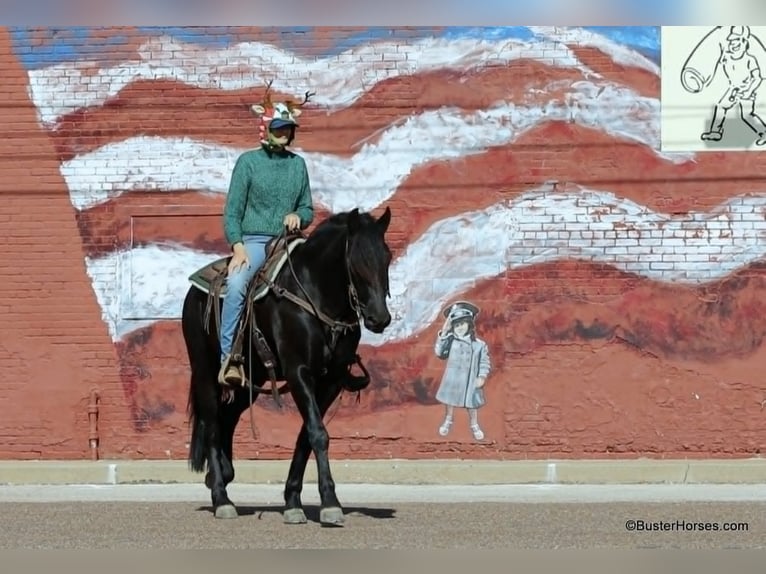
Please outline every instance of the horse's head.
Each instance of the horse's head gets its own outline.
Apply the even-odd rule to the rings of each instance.
[[[356,292],[359,308],[365,327],[375,333],[381,333],[392,322],[386,299],[389,294],[389,268],[392,258],[391,252],[385,240],[385,234],[391,221],[391,211],[388,206],[384,213],[378,218],[366,213],[360,214],[357,208],[348,214],[347,224],[348,230],[348,264],[353,288]]]

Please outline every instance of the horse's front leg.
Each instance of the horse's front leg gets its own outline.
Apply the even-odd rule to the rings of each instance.
[[[323,414],[318,403],[315,391],[317,381],[305,365],[300,365],[288,380],[295,403],[302,417],[309,445],[314,453],[317,464],[318,478],[318,486],[321,503],[320,516],[320,523],[324,525],[340,525],[345,521],[342,509],[335,492],[335,484],[331,474],[328,455],[329,443],[329,435],[323,422]]]
[[[300,524],[308,522],[302,507],[301,496],[305,471],[312,448],[306,423],[304,423],[297,438],[291,463],[285,485],[284,497],[286,505],[284,516],[285,523],[292,524]],[[316,390],[315,395],[321,418],[323,418],[329,408],[341,392],[341,385],[333,381],[326,386],[322,386]]]

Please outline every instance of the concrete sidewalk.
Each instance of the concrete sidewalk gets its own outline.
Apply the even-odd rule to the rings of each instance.
[[[348,484],[457,485],[543,484],[756,484],[766,484],[766,459],[657,460],[653,459],[611,460],[550,460],[528,461],[438,460],[392,460],[332,460],[332,468],[335,482]],[[204,476],[190,472],[185,461],[105,460],[98,461],[0,461],[0,484],[129,484],[152,483],[201,483]],[[235,461],[236,484],[280,484],[285,481],[290,461],[240,461]],[[316,466],[312,457],[306,472],[306,482],[316,482]]]
[[[378,504],[401,503],[415,504],[496,502],[501,503],[595,503],[724,502],[729,503],[766,502],[766,490],[759,485],[699,484],[567,485],[563,484],[491,485],[407,485],[338,483],[337,494],[345,504]],[[0,503],[82,502],[153,502],[162,503],[185,502],[209,503],[211,492],[202,484],[119,484],[111,485],[0,485]],[[282,485],[240,484],[235,482],[227,488],[229,495],[240,504],[255,503],[282,506],[284,502]],[[304,504],[320,504],[316,483],[306,483],[302,495]]]

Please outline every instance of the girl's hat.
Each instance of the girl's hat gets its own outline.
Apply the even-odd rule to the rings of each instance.
[[[466,318],[475,319],[480,310],[476,305],[466,301],[458,301],[443,310],[443,314],[445,318],[448,318],[452,321]]]

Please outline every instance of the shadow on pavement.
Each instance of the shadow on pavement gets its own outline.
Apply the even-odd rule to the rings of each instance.
[[[376,519],[391,519],[395,517],[396,510],[392,508],[385,508],[357,507],[349,506],[343,508],[345,515],[361,515]],[[256,515],[260,519],[262,515],[266,513],[277,514],[282,514],[284,507],[275,505],[263,506],[253,506],[243,505],[237,506],[238,516],[249,516]],[[303,507],[307,520],[319,523],[320,506],[316,505],[305,504]],[[199,507],[195,510],[204,511],[213,514],[213,507],[208,505]]]

